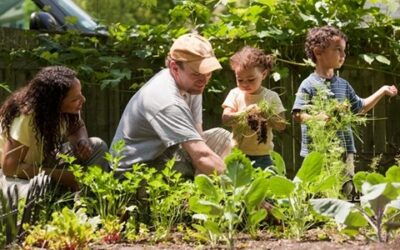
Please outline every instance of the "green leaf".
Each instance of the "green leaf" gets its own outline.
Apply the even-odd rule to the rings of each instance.
[[[295,187],[295,184],[290,180],[285,177],[279,176],[274,176],[269,179],[269,189],[274,195],[281,196],[289,197],[292,193]]]
[[[373,64],[372,63],[374,60],[374,58],[367,54],[361,54],[360,56],[363,60],[369,64]]]
[[[358,228],[346,227],[344,228],[341,230],[340,229],[340,233],[347,235],[351,237],[355,237],[355,236],[359,235],[359,230]]]
[[[193,197],[189,199],[189,208],[193,211],[197,213],[204,214],[208,216],[222,216],[223,214],[223,209],[220,205],[213,202],[198,199],[198,197]]]
[[[208,219],[208,216],[204,214],[195,214],[191,217],[194,219],[205,221]]]
[[[256,211],[254,211],[252,212],[249,217],[249,221],[252,226],[256,226],[257,225],[266,218],[267,214],[267,211],[264,209],[260,209]]]
[[[271,213],[276,219],[281,220],[285,219],[285,215],[279,208],[275,207],[272,207],[274,208],[270,211]]]
[[[371,173],[367,175],[366,181],[372,185],[374,185],[384,183],[386,182],[384,176],[378,173],[374,173],[376,172],[372,173]]]
[[[303,13],[299,11],[298,13],[303,20],[305,22],[310,21],[314,24],[318,24],[318,21],[314,15],[309,15],[303,14]]]
[[[301,167],[298,172],[296,176],[304,182],[312,182],[316,177],[320,175],[322,169],[323,163],[323,156],[321,153],[317,152],[310,152],[304,160]]]
[[[197,188],[200,192],[204,194],[209,198],[213,199],[214,201],[217,200],[218,196],[218,195],[217,191],[212,181],[208,176],[201,174],[202,175],[197,175],[195,178],[195,184]]]
[[[355,187],[358,192],[361,192],[361,189],[362,185],[366,180],[369,173],[364,171],[360,171],[356,173],[353,178],[353,183]]]
[[[384,64],[389,65],[391,64],[391,61],[384,56],[380,55],[377,55],[376,58],[376,60]]]
[[[272,7],[277,4],[277,0],[256,0],[253,2],[257,2],[259,3],[267,6]]]
[[[380,211],[384,211],[387,204],[391,202],[392,200],[396,200],[399,195],[399,190],[396,188],[390,183],[381,183],[383,184],[371,185],[366,185],[364,184],[362,188],[363,190],[364,195],[360,197],[360,200],[362,204],[364,204],[369,203],[375,214],[376,215],[380,214]]]
[[[323,215],[328,216],[335,219],[336,222],[342,224],[345,222],[347,217],[351,211],[351,210],[354,206],[355,205],[349,202],[337,199],[325,198],[323,199],[314,199],[310,200],[310,204],[313,206],[314,210]]]
[[[331,175],[321,181],[323,182],[312,192],[321,192],[332,189],[336,184],[337,182],[338,181],[336,176]]]
[[[400,182],[400,166],[392,166],[387,170],[385,175],[386,177],[386,181],[389,182]]]
[[[205,222],[204,223],[204,228],[208,230],[212,233],[216,235],[221,235],[221,232],[219,227],[217,223],[212,221],[207,221]]]
[[[394,200],[389,203],[388,206],[398,209],[400,209],[400,199],[396,199],[398,200]]]
[[[278,153],[276,151],[272,151],[271,154],[270,154],[276,168],[278,174],[281,175],[286,175],[286,168],[285,163],[282,156]]]
[[[350,211],[350,212],[346,218],[346,219],[343,224],[344,224],[350,228],[357,228],[364,227],[368,225],[368,222],[365,218],[358,210],[354,211]]]
[[[11,93],[12,92],[8,84],[4,83],[0,83],[0,89],[2,89],[9,93]]]
[[[235,188],[243,186],[251,182],[252,178],[252,174],[254,170],[249,159],[238,149],[234,148],[231,154],[226,157],[225,160],[226,166],[227,164],[226,176],[230,178],[232,182],[232,184]]]
[[[265,198],[266,193],[269,183],[268,185],[268,180],[262,177],[258,177],[260,178],[255,179],[252,183],[245,195],[244,200],[246,205],[249,210],[252,210],[258,206]]]

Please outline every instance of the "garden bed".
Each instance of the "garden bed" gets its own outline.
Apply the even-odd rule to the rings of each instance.
[[[367,241],[363,238],[349,239],[345,239],[342,235],[330,236],[333,238],[326,240],[315,240],[318,236],[318,232],[314,232],[315,236],[309,235],[307,239],[301,241],[284,239],[275,239],[269,234],[263,234],[258,240],[252,240],[245,236],[239,237],[235,249],[285,249],[302,250],[319,249],[328,250],[332,249],[373,250],[379,250],[383,249],[388,250],[395,250],[400,249],[400,236],[388,243],[382,243]],[[189,243],[181,241],[182,235],[175,235],[170,241],[153,244],[149,243],[143,243],[131,244],[125,243],[109,245],[95,245],[92,249],[100,250],[139,249],[227,249],[227,247],[223,245],[212,247],[209,245],[200,245],[193,243]]]

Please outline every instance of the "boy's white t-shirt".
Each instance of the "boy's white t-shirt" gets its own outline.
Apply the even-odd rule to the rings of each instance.
[[[276,109],[274,113],[279,114],[285,111],[281,101],[277,93],[264,87],[259,94],[252,95],[246,94],[237,87],[230,91],[224,102],[221,107],[225,108],[228,107],[232,109],[236,112],[244,111],[246,107],[252,104],[257,104],[263,99],[267,102],[273,104]],[[235,132],[237,126],[233,125],[233,146],[237,146],[241,151],[247,155],[255,156],[266,155],[270,154],[274,147],[273,140],[273,135],[271,127],[267,126],[267,139],[266,143],[258,143],[257,136],[256,132],[250,129],[243,134],[239,135]]]

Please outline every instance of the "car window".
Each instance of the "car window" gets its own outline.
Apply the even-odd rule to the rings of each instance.
[[[37,6],[30,0],[0,0],[0,27],[5,27],[21,29],[29,29],[29,18],[31,13],[39,10]]]
[[[94,22],[90,16],[77,6],[74,2],[67,0],[59,0],[58,3],[60,7],[63,11],[65,13],[69,13],[70,16],[75,16],[78,23],[85,28],[90,30],[94,30],[96,29],[98,25]]]
[[[105,27],[101,26],[97,23],[83,10],[71,0],[0,0],[0,27],[4,27],[22,29],[28,29],[30,28],[42,30],[48,30],[65,31],[69,29],[77,30],[83,33],[92,34],[107,34]]]

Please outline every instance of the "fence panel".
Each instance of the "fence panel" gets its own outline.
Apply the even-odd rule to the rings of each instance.
[[[359,156],[357,166],[361,169],[365,168],[374,156],[382,154],[383,165],[394,163],[394,157],[399,150],[400,142],[400,117],[398,113],[400,106],[400,98],[396,97],[389,99],[385,97],[370,114],[371,118],[366,127],[360,127],[359,139],[355,140]],[[111,141],[125,106],[134,92],[129,89],[129,83],[124,83],[114,88],[101,89],[98,83],[87,83],[83,82],[83,91],[87,101],[85,105],[83,114],[90,136],[98,136],[104,139],[107,143]],[[296,91],[302,81],[313,69],[296,66],[285,65],[289,70],[289,76],[279,82],[267,81],[265,85],[279,93],[284,105],[287,110],[286,115],[289,124],[284,132],[275,132],[275,150],[282,154],[286,162],[289,175],[293,175],[299,167],[301,160],[299,156],[300,146],[300,126],[292,121],[290,111],[294,101]],[[349,81],[360,97],[367,97],[384,84],[395,84],[398,79],[396,75],[368,70],[354,69],[345,65],[340,71],[340,75]],[[224,70],[213,73],[213,78],[226,84],[226,91],[220,94],[204,92],[204,103],[211,101],[213,105],[204,111],[204,123],[205,129],[216,126],[221,126],[220,118],[222,111],[220,107],[229,89],[235,86],[234,75],[226,64]],[[34,62],[26,62],[22,59],[12,62],[5,61],[0,58],[0,82],[6,82],[12,90],[23,85],[39,70],[39,66]],[[147,67],[146,62],[131,57],[133,68]],[[9,94],[0,89],[0,102]],[[164,65],[151,65],[155,72]],[[346,62],[352,64],[355,60],[349,57]],[[0,42],[4,40],[0,33]]]

